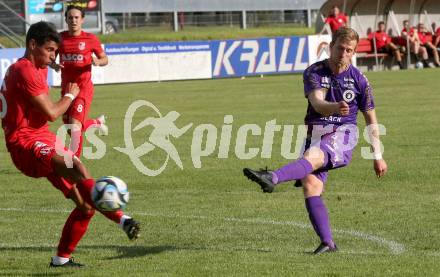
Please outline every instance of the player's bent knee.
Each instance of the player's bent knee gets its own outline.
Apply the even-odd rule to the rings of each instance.
[[[303,185],[303,190],[305,198],[311,197],[314,196],[319,196],[322,194],[323,188],[323,184],[316,176],[312,175],[309,175],[304,178],[301,181]]]
[[[66,160],[64,156],[62,156],[55,154],[52,159],[52,163],[55,171],[59,176],[64,177],[73,181],[76,183],[81,182],[84,180],[92,178],[88,171],[79,159],[75,156],[71,156],[71,160]]]
[[[88,210],[83,210],[77,207],[75,209],[76,214],[77,213],[76,217],[80,219],[90,219],[95,215],[95,211],[94,209]]]
[[[325,161],[324,156],[324,152],[320,149],[316,147],[311,147],[304,155],[304,157],[312,166],[314,170],[315,170],[322,167],[323,166]]]
[[[84,165],[80,160],[80,159],[75,156],[73,158],[73,167],[80,181],[81,181],[92,178],[90,174]]]

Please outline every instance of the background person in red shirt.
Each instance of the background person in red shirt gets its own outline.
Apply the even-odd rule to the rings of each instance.
[[[65,148],[61,141],[49,130],[48,121],[54,121],[67,111],[70,106],[80,94],[80,90],[76,83],[65,83],[65,93],[56,103],[51,100],[47,83],[47,66],[53,63],[61,39],[55,28],[51,24],[41,21],[30,26],[26,38],[26,50],[24,56],[9,67],[5,75],[1,91],[4,103],[0,103],[2,108],[2,126],[5,136],[6,146],[14,164],[21,172],[27,176],[35,178],[45,177],[68,198],[72,200],[76,205],[64,225],[56,256],[52,257],[50,267],[82,267],[83,265],[73,261],[71,255],[84,234],[95,211],[91,196],[91,191],[95,182],[86,168],[72,151]],[[114,212],[102,212],[107,218],[117,223],[126,233],[131,240],[139,236],[139,223],[124,214],[121,210]],[[69,167],[64,158],[69,158],[72,163]]]
[[[438,49],[436,50],[440,51],[440,27],[438,27],[435,32],[435,35],[434,46]]]
[[[419,23],[417,29],[420,42],[422,46],[426,47],[426,49],[432,53],[436,67],[440,67],[440,63],[439,56],[437,49],[432,42],[432,34],[428,31],[423,23]]]
[[[68,30],[61,33],[62,41],[59,48],[60,62],[59,68],[55,64],[55,69],[61,68],[62,90],[62,96],[67,92],[66,85],[70,82],[76,82],[80,89],[80,93],[63,117],[64,124],[72,124],[70,129],[71,138],[70,149],[79,157],[82,151],[83,137],[83,133],[90,127],[96,127],[100,130],[100,134],[107,134],[108,129],[105,123],[105,117],[101,116],[96,119],[88,119],[88,116],[92,101],[94,92],[91,73],[92,69],[92,65],[97,66],[104,66],[108,64],[108,58],[101,46],[99,39],[93,34],[82,31],[82,25],[84,21],[84,11],[81,7],[73,5],[69,5],[65,13],[65,19],[68,26]]]
[[[403,69],[401,53],[397,46],[393,43],[392,44],[391,39],[385,31],[385,23],[382,21],[378,23],[378,30],[375,32],[370,34],[369,37],[374,49],[374,37],[375,39],[377,52],[380,53],[388,53],[393,55],[396,59],[400,69]]]
[[[420,40],[416,31],[414,27],[410,27],[409,20],[404,20],[403,23],[403,28],[401,32],[401,36],[403,40],[404,44],[401,46],[406,46],[407,37],[410,43],[410,46],[413,50],[414,48],[414,52],[417,53],[419,52],[420,44]]]
[[[332,34],[334,34],[339,28],[344,26],[348,26],[348,19],[346,15],[340,12],[338,6],[333,6],[331,9],[329,16],[326,19],[324,23],[330,27]],[[325,25],[320,33],[322,34],[326,27]]]
[[[424,66],[425,67],[429,67],[428,58],[428,53],[425,47],[421,45],[419,36],[414,27],[410,27],[409,20],[404,20],[403,23],[403,28],[401,34],[401,38],[400,36],[397,40],[399,45],[403,47],[407,47],[407,38],[409,43],[410,51],[416,55],[417,61],[421,60]]]

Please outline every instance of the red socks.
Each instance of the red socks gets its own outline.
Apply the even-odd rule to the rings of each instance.
[[[96,119],[89,119],[87,120],[86,120],[83,127],[83,131],[86,131],[89,127],[94,126],[92,127],[97,127],[101,125],[101,124],[100,120]]]
[[[58,256],[68,258],[75,249],[77,245],[87,230],[89,223],[95,212],[94,210],[86,212],[81,211],[77,208],[75,208],[70,215],[67,220],[64,226],[62,234],[58,247]],[[86,202],[94,207],[91,197],[91,192],[93,187],[95,183],[95,179],[88,179],[77,185],[77,187],[81,195]],[[123,211],[118,211],[114,212],[100,212],[105,216],[111,220],[119,224],[121,219],[123,215]]]

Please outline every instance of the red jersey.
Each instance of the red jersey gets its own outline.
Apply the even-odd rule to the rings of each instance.
[[[438,37],[440,36],[440,27],[436,29],[438,30],[435,31],[435,36]]]
[[[68,82],[76,82],[80,88],[85,84],[91,83],[92,57],[92,53],[99,56],[103,51],[101,44],[98,38],[93,34],[82,31],[79,36],[71,36],[67,30],[63,32],[61,32],[62,42],[59,48],[60,62],[64,67],[61,71],[62,83],[65,84]]]
[[[369,38],[373,44],[373,36],[375,37],[376,41],[376,45],[377,49],[380,49],[384,47],[391,42],[391,38],[388,36],[386,32],[381,32],[377,31],[369,35]]]
[[[333,33],[341,27],[345,25],[347,22],[348,21],[346,16],[342,13],[341,13],[337,15],[339,16],[330,15],[326,20],[325,23],[329,24],[330,27],[332,32]]]
[[[2,108],[6,106],[5,116],[2,120],[2,127],[5,133],[5,137],[7,146],[22,141],[37,137],[42,133],[49,132],[49,128],[47,122],[47,117],[33,106],[30,100],[31,97],[43,94],[48,94],[49,90],[47,83],[47,68],[41,69],[36,67],[26,58],[20,58],[17,62],[10,66],[5,76],[1,90],[1,92],[4,96],[6,103],[2,103]]]
[[[432,37],[431,33],[427,32],[418,32],[419,40],[420,38],[420,43],[423,45],[428,42],[432,42]]]
[[[433,40],[433,36],[431,32],[427,32],[426,34],[426,38],[427,42],[431,42],[432,44]]]
[[[413,36],[414,34],[414,29],[412,26],[409,31],[409,36]],[[406,35],[407,33],[407,29],[405,28],[403,28],[401,32],[402,36]]]

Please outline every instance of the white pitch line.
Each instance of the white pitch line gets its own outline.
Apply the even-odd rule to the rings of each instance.
[[[374,235],[354,230],[347,230],[333,229],[334,233],[356,237],[383,245],[389,248],[392,254],[399,255],[405,252],[405,247],[403,244]],[[251,219],[233,218],[223,218],[224,221],[241,222],[253,224],[263,224],[287,226],[291,226],[303,229],[313,229],[309,224],[291,221],[279,221],[263,219],[255,218]],[[177,218],[202,219],[209,219],[214,220],[217,218],[212,218],[204,216],[184,216],[176,214],[173,215],[157,214],[141,212],[132,212],[135,214],[158,217]]]
[[[145,216],[168,218],[182,218],[189,219],[212,220],[221,220],[229,222],[237,222],[253,224],[275,225],[284,226],[290,226],[305,229],[313,229],[309,224],[291,221],[279,221],[256,218],[235,218],[231,217],[221,218],[217,218],[193,215],[188,216],[177,214],[162,214],[158,213],[136,212],[131,212],[134,214]],[[392,240],[388,240],[379,236],[355,230],[351,230],[333,229],[333,233],[355,237],[374,242],[382,246],[385,246],[390,249],[391,253],[395,255],[399,255],[405,252],[405,246],[402,244]],[[66,210],[46,209],[30,210],[19,208],[0,208],[0,211],[13,212],[23,212],[30,213],[28,212],[45,213],[69,213],[72,211]]]
[[[397,255],[401,254],[405,252],[405,248],[403,244],[390,240],[388,240],[378,236],[362,232],[354,230],[346,230],[334,229],[334,232],[337,233],[344,235],[350,235],[355,237],[359,237],[367,240],[375,242],[379,244],[388,246],[392,253]]]

